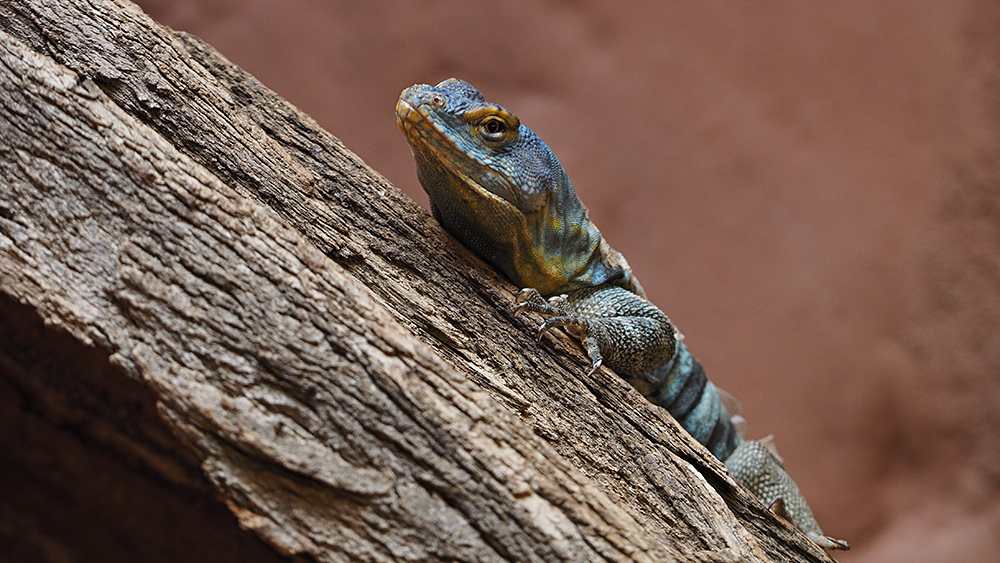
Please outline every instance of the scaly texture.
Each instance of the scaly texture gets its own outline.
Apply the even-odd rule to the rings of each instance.
[[[592,222],[553,152],[510,111],[489,102],[471,84],[453,78],[434,86],[416,85],[403,92],[397,105],[397,121],[412,147],[420,182],[430,197],[434,214],[444,227],[523,290],[518,297],[517,312],[532,311],[547,317],[538,334],[562,326],[586,345],[594,372],[604,364],[625,378],[654,403],[668,410],[693,436],[725,464],[736,478],[768,506],[772,506],[822,547],[846,550],[848,543],[824,536],[800,492],[777,458],[761,443],[743,439],[734,427],[729,412],[698,362],[691,356],[668,317],[648,301],[624,258],[607,244]]]

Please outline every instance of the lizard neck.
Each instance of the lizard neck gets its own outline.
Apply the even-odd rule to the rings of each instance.
[[[552,197],[537,210],[524,212],[509,202],[497,196],[469,177],[462,177],[433,163],[418,159],[418,177],[430,196],[437,218],[448,231],[519,287],[534,287],[546,296],[624,279],[625,269],[604,262],[602,252],[609,250],[600,233],[588,219],[586,210],[579,201],[560,168],[554,176],[561,176],[567,184],[552,190]]]

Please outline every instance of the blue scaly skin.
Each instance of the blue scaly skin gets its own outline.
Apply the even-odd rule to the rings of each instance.
[[[829,549],[848,549],[848,543],[823,535],[807,504],[775,454],[763,442],[744,439],[734,427],[731,414],[665,314],[649,302],[625,259],[607,244],[590,218],[553,152],[510,111],[486,101],[480,92],[466,82],[451,78],[435,86],[415,85],[402,92],[396,108],[397,121],[413,150],[419,180],[430,197],[433,214],[448,231],[522,289],[515,312],[532,311],[547,317],[540,327],[539,335],[560,326],[582,341],[591,359],[591,374],[604,364],[628,381],[653,403],[666,409],[694,437],[726,465],[732,475],[766,505],[804,531],[816,544]]]

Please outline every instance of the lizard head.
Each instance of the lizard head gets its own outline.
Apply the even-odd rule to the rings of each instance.
[[[466,82],[452,78],[435,86],[415,85],[403,91],[396,106],[397,122],[413,149],[422,184],[436,206],[441,199],[455,197],[451,186],[437,182],[423,182],[425,175],[437,179],[443,175],[454,175],[513,206],[522,213],[537,211],[545,204],[544,194],[552,188],[551,174],[534,175],[527,171],[549,171],[556,157],[513,113],[498,105],[487,102],[478,90]],[[490,199],[486,192],[480,196]]]
[[[533,287],[545,294],[622,279],[640,292],[621,256],[606,244],[591,221],[558,160],[550,148],[509,110],[488,101],[469,83],[453,78],[434,86],[419,84],[403,90],[396,106],[397,123],[411,146],[420,182],[429,196],[434,214],[444,228],[520,287]]]

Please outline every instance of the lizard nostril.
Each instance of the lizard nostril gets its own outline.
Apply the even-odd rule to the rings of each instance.
[[[444,105],[444,98],[440,95],[435,95],[431,98],[431,102],[436,106],[439,107],[443,107]]]

